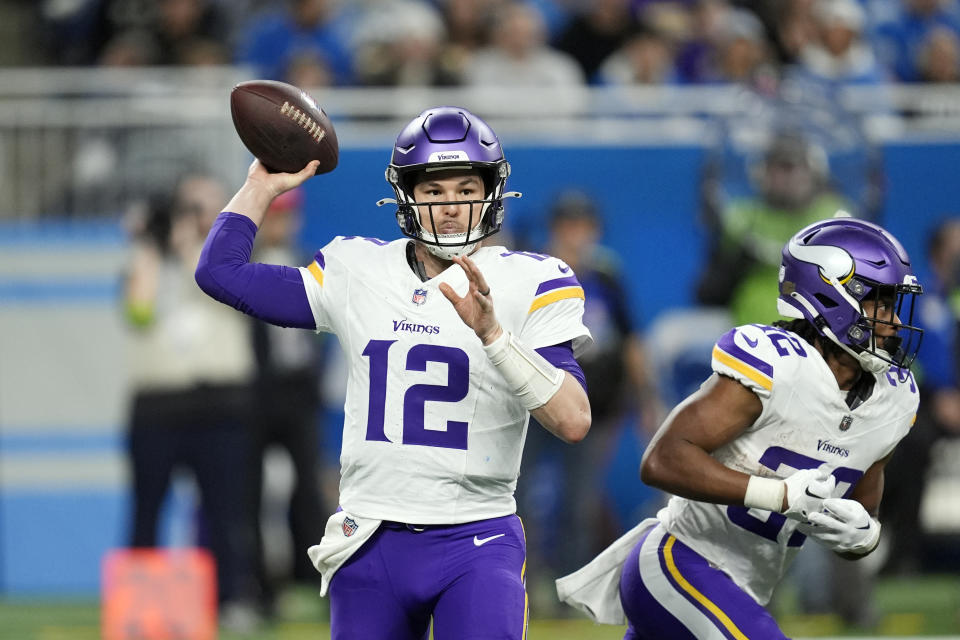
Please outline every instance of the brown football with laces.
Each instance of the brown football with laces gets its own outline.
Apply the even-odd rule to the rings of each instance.
[[[320,160],[315,174],[328,173],[337,167],[339,154],[338,139],[329,117],[311,96],[297,87],[283,82],[264,80],[252,80],[237,84],[232,90],[230,100],[233,123],[241,140],[249,151],[271,172],[297,173],[312,160]]]

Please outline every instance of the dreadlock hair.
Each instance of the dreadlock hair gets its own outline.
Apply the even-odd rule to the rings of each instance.
[[[839,345],[821,335],[812,323],[805,319],[794,319],[790,320],[779,320],[773,323],[774,326],[780,328],[793,332],[813,346],[819,347],[825,359],[832,357],[837,358],[846,353]]]

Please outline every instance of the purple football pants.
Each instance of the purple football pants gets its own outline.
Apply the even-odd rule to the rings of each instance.
[[[387,522],[335,573],[329,588],[332,639],[337,640],[379,639],[402,640],[427,640],[432,616],[434,640],[520,640],[526,636],[527,600],[524,581],[525,561],[525,540],[521,520],[515,515],[497,518],[458,525],[429,525],[422,527]]]
[[[624,640],[723,640],[787,640],[772,616],[748,594],[739,588],[730,578],[658,525],[644,535],[625,562],[620,583],[620,598],[629,623]]]

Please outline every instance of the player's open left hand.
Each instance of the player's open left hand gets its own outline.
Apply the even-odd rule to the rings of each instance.
[[[448,283],[441,283],[439,287],[444,296],[450,301],[465,324],[472,328],[484,344],[488,344],[497,338],[502,332],[494,310],[492,295],[490,288],[482,273],[474,262],[468,256],[464,256],[451,259],[463,269],[467,277],[469,286],[465,296],[460,297]]]

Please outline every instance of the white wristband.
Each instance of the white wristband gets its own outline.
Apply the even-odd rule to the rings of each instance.
[[[781,513],[786,486],[782,480],[751,475],[749,479],[744,498],[744,506],[751,508],[758,508]]]
[[[525,408],[529,411],[539,408],[548,402],[558,391],[564,379],[564,371],[555,367],[532,349],[524,345],[510,332],[503,330],[501,336],[491,343],[483,347],[488,357],[501,373],[511,391],[518,396]]]

